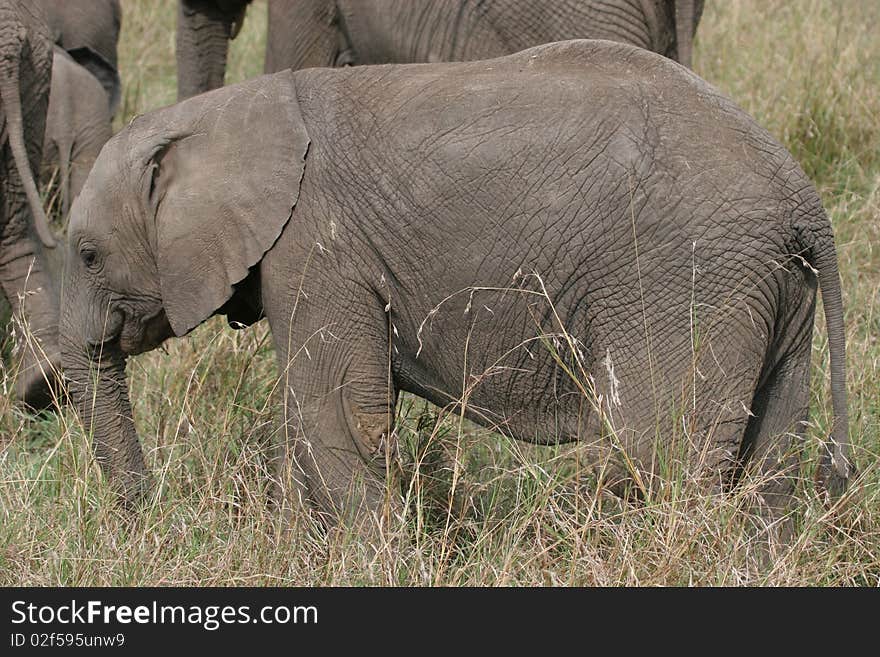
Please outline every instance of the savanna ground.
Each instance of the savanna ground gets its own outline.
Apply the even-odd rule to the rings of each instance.
[[[269,446],[276,412],[270,400],[277,373],[265,325],[235,333],[215,318],[186,339],[169,341],[167,348],[132,359],[129,370],[136,421],[159,486],[158,499],[134,520],[114,507],[73,412],[33,418],[0,396],[0,585],[313,585],[317,584],[572,585],[877,585],[880,580],[880,478],[876,465],[880,442],[880,30],[880,5],[874,0],[708,0],[696,48],[695,70],[739,102],[788,146],[818,186],[836,230],[847,313],[851,437],[861,476],[855,491],[829,510],[811,484],[817,445],[829,426],[828,361],[823,321],[816,322],[811,409],[800,496],[806,501],[791,545],[773,547],[771,560],[741,513],[756,484],[749,480],[732,495],[708,498],[683,477],[652,489],[643,503],[628,505],[597,491],[596,480],[584,473],[577,447],[541,448],[515,443],[408,396],[400,404],[399,436],[407,473],[401,483],[408,500],[403,518],[393,522],[379,551],[364,549],[357,537],[342,534],[325,537],[307,519],[297,518],[290,529],[267,504]],[[117,128],[136,114],[174,102],[174,0],[123,0],[124,23],[120,47],[125,94]],[[266,4],[257,0],[232,50],[228,80],[237,81],[261,72]]]

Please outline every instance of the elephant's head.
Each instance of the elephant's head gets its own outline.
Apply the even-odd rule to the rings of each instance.
[[[63,362],[71,393],[87,432],[91,432],[97,459],[126,503],[134,503],[144,491],[148,478],[132,418],[125,376],[126,357],[154,348],[170,336],[183,336],[214,313],[230,313],[249,304],[239,298],[241,284],[282,233],[298,197],[308,142],[289,71],[223,88],[136,119],[106,144],[71,212],[61,328]]]

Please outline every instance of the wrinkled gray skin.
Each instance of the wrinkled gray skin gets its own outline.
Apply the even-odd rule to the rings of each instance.
[[[703,0],[269,0],[265,72],[270,73],[290,68],[360,64],[406,63],[477,60],[500,56],[548,42],[580,38],[607,39],[639,46],[691,65],[692,42],[703,8]],[[178,100],[222,86],[225,70],[228,42],[240,28],[248,2],[240,0],[212,2],[180,0],[181,18],[178,28]]]
[[[540,47],[488,62],[290,70],[212,92],[140,117],[108,142],[72,211],[62,327],[64,366],[99,461],[126,503],[135,503],[149,482],[128,402],[125,359],[188,332],[215,313],[248,325],[266,313],[277,353],[286,414],[287,458],[280,479],[333,518],[337,512],[377,511],[384,497],[385,461],[398,391],[410,391],[442,406],[464,400],[467,417],[522,440],[538,443],[584,440],[614,482],[626,481],[620,446],[644,478],[659,470],[661,458],[686,457],[711,491],[732,484],[744,463],[773,477],[762,493],[771,514],[789,506],[809,396],[808,383],[817,283],[822,286],[832,363],[834,461],[822,467],[827,486],[839,491],[849,476],[842,306],[832,229],[815,190],[787,151],[748,116],[686,69],[647,51],[605,41],[574,41]],[[593,394],[584,395],[559,363],[564,363]]]
[[[0,122],[2,126],[0,161],[0,287],[12,310],[13,320],[5,329],[15,331],[19,360],[15,389],[16,398],[35,408],[48,407],[53,400],[52,386],[60,360],[58,341],[58,306],[57,293],[49,274],[45,249],[56,246],[33,177],[39,171],[48,100],[52,61],[51,44],[44,18],[36,7],[27,2],[1,0],[0,5]]]
[[[102,85],[88,70],[78,64],[63,50],[56,46],[54,52],[52,79],[44,142],[42,178],[44,182],[55,181],[58,186],[58,202],[62,217],[66,217],[73,200],[79,193],[100,150],[112,134],[111,116]]]
[[[73,59],[99,80],[107,96],[111,116],[116,113],[121,97],[121,85],[118,67],[117,47],[121,25],[122,14],[119,0],[29,0],[41,7],[46,15],[54,43],[67,51]]]

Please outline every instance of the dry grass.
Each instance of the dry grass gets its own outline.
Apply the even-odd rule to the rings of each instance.
[[[289,529],[266,504],[267,462],[275,412],[268,400],[277,370],[264,325],[236,333],[215,319],[187,339],[171,341],[166,349],[135,358],[129,367],[133,404],[149,461],[161,481],[160,498],[137,519],[122,515],[111,502],[72,412],[33,419],[0,399],[0,584],[131,585],[164,584],[379,584],[876,585],[880,579],[880,504],[876,458],[880,444],[880,117],[880,42],[876,30],[880,9],[874,0],[711,0],[701,27],[695,65],[698,72],[738,100],[792,150],[818,185],[837,231],[847,311],[851,436],[863,475],[856,495],[828,512],[806,482],[800,491],[806,500],[795,541],[785,549],[762,546],[742,512],[758,482],[750,481],[733,495],[709,498],[684,477],[652,490],[648,503],[633,506],[596,491],[596,480],[584,474],[579,449],[533,447],[506,440],[408,396],[401,401],[399,434],[409,473],[402,483],[408,500],[404,519],[390,529],[378,551],[366,550],[355,536],[323,537],[302,517]],[[136,114],[174,100],[173,1],[126,0],[121,62],[126,89],[120,125]],[[230,78],[236,80],[259,73],[262,63],[261,28],[266,7],[259,1],[233,49]],[[829,423],[827,343],[820,321],[815,340],[810,444],[816,443]]]

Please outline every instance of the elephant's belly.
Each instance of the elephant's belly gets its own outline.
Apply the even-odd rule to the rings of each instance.
[[[392,365],[398,387],[466,416],[476,423],[514,439],[539,444],[577,442],[590,446],[596,462],[606,462],[609,454],[626,455],[626,462],[650,471],[659,451],[682,442],[699,451],[710,440],[720,453],[737,454],[767,340],[758,333],[744,333],[734,346],[729,340],[741,323],[730,321],[702,356],[695,354],[687,336],[688,313],[671,308],[654,318],[655,337],[647,344],[643,332],[624,332],[629,315],[587,320],[572,308],[556,308],[569,328],[562,331],[550,321],[542,325],[547,309],[530,302],[505,304],[485,293],[448,300],[439,310],[416,313],[425,321],[393,324]],[[641,312],[632,312],[632,321],[643,327]]]
[[[453,407],[464,410],[469,419],[516,439],[543,444],[566,442],[591,438],[599,433],[596,396],[608,395],[602,386],[597,386],[590,371],[593,365],[589,349],[575,336],[536,327],[526,297],[512,298],[496,292],[480,292],[449,299],[438,309],[412,313],[414,317],[422,317],[423,321],[409,322],[403,317],[392,317],[392,365],[397,385],[402,389],[418,395],[441,407]]]
[[[511,438],[539,444],[551,444],[593,439],[599,433],[593,401],[578,388],[577,382],[561,369],[548,362],[537,371],[525,369],[519,366],[500,365],[477,372],[461,361],[458,379],[454,376],[455,368],[450,366],[446,372],[429,371],[410,359],[398,359],[394,364],[397,386],[415,394],[442,408],[447,408],[456,413],[463,411],[468,419]]]

